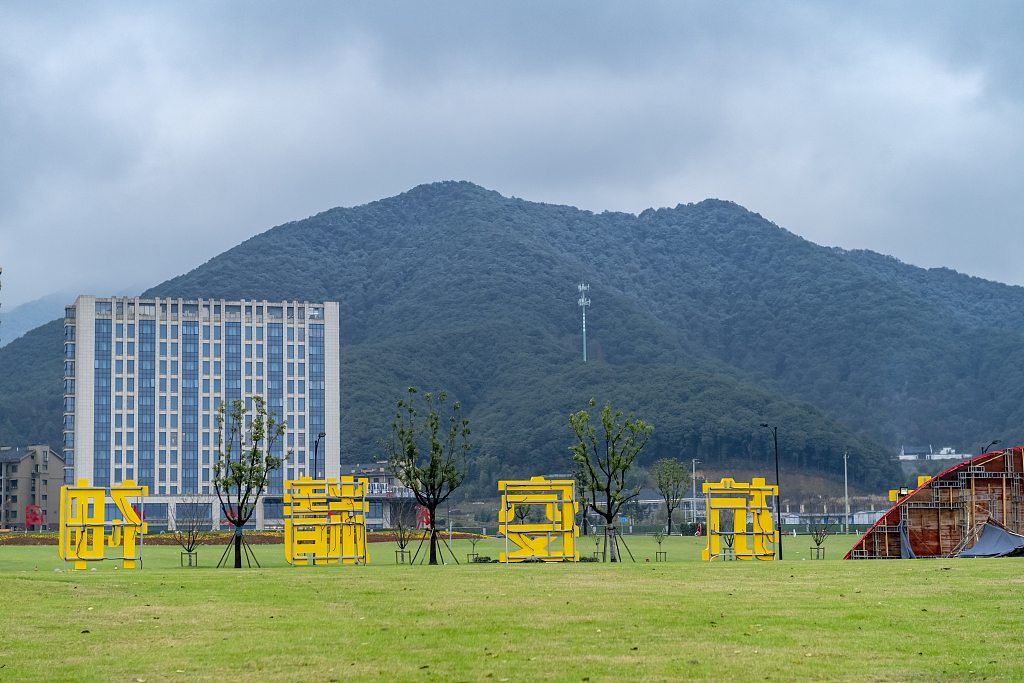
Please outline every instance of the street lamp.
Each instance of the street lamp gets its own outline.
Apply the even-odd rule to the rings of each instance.
[[[759,425],[773,432],[775,447],[776,481],[776,486],[779,492],[776,499],[776,510],[777,524],[779,536],[779,560],[783,560],[783,546],[782,542],[783,532],[781,526],[781,489],[779,481],[778,449],[777,434],[777,426],[773,427],[766,423],[762,423]]]
[[[321,476],[320,471],[317,467],[318,463],[318,448],[320,440],[325,437],[325,432],[320,432],[315,442],[314,461],[313,460],[314,470],[315,475],[318,479]]]
[[[692,523],[696,523],[697,516],[696,505],[696,466],[700,461],[697,459],[692,459],[692,466],[693,470],[692,481],[692,497],[691,501]]]
[[[1000,443],[1001,443],[1001,441],[997,439],[988,444],[983,451],[982,455],[986,454],[991,447]]]

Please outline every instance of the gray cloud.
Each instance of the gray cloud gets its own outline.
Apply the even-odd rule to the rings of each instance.
[[[258,231],[335,206],[365,203],[433,180],[464,179],[528,199],[631,212],[711,197],[732,199],[816,243],[879,250],[924,267],[942,266],[1023,285],[1021,232],[1023,13],[1017,4],[860,4],[842,9],[815,3],[608,3],[369,3],[365,5],[240,3],[4,5],[0,8],[0,263],[4,268],[4,298],[13,305],[64,289],[100,294],[147,286],[191,268]]]

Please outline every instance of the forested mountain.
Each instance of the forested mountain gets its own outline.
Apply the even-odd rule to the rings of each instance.
[[[1024,359],[1024,291],[946,270],[922,270],[870,252],[850,252],[813,245],[733,203],[715,200],[632,214],[592,212],[507,198],[464,181],[420,186],[402,195],[354,208],[339,208],[269,230],[143,295],[340,301],[343,449],[345,460],[373,459],[404,386],[444,387],[463,403],[476,435],[474,478],[489,483],[498,475],[565,471],[568,465],[568,412],[582,408],[591,396],[642,416],[656,426],[647,459],[670,455],[712,463],[761,461],[769,454],[768,434],[757,423],[778,422],[783,466],[842,475],[842,451],[849,450],[857,484],[878,491],[901,477],[890,456],[904,442],[978,449],[993,438],[1021,443],[1021,366]],[[0,351],[0,441],[27,440],[31,426],[7,415],[28,379],[60,375],[59,326],[40,327]],[[59,380],[29,400],[59,440]],[[583,366],[576,282],[591,283],[587,364]]]

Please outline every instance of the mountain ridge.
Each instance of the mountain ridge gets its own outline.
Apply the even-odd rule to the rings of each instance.
[[[611,396],[657,412],[656,435],[651,452],[736,462],[762,456],[767,446],[757,416],[743,408],[745,392],[767,405],[778,399],[791,411],[811,410],[791,444],[780,430],[785,466],[813,467],[840,477],[842,443],[856,450],[871,474],[864,484],[880,491],[901,476],[890,456],[901,443],[937,442],[964,450],[996,438],[1021,440],[1021,383],[1016,370],[1024,359],[1024,318],[1014,312],[1024,290],[940,269],[924,270],[876,253],[817,246],[733,202],[715,199],[634,213],[590,211],[508,197],[465,181],[421,185],[397,196],[349,208],[333,208],[255,235],[194,269],[147,290],[142,296],[338,300],[340,305],[343,376],[363,378],[342,388],[346,454],[364,461],[373,456],[403,382],[429,388],[442,386],[509,433],[533,434],[532,447],[502,446],[502,434],[474,420],[486,454],[523,474],[531,467],[565,462],[558,435],[567,411],[579,409],[590,386],[599,402]],[[575,286],[582,278],[592,285],[587,324],[590,362],[582,375],[580,327]],[[708,428],[687,421],[654,395],[645,401],[613,378],[671,397],[708,420]],[[672,387],[705,385],[706,403],[749,417],[745,427],[705,410]],[[0,387],[4,386],[7,347],[0,354]],[[383,367],[389,380],[374,387],[374,373]],[[19,433],[0,419],[0,436]]]

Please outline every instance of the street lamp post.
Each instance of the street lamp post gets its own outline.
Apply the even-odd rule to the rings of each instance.
[[[777,426],[773,427],[764,422],[759,425],[773,432],[775,447],[776,481],[776,487],[779,492],[776,499],[776,509],[777,525],[779,536],[779,560],[783,560],[783,546],[782,539],[784,535],[781,526],[781,490],[779,478],[778,450],[777,433]]]
[[[692,523],[696,523],[697,516],[696,507],[696,472],[695,467],[700,461],[693,458],[692,463],[693,472],[692,479],[692,497],[691,501]]]
[[[316,478],[320,478],[321,476],[320,470],[318,468],[319,461],[318,460],[318,450],[319,444],[321,439],[325,437],[325,432],[320,432],[317,437],[315,444],[314,459],[313,463],[314,467],[314,474]]]
[[[848,468],[847,466],[848,452],[844,452],[844,482],[845,504],[845,516],[846,532],[849,533],[850,517],[850,513],[848,489]]]
[[[1000,443],[1002,441],[997,439],[988,444],[983,451],[982,455],[986,454],[991,447]]]

